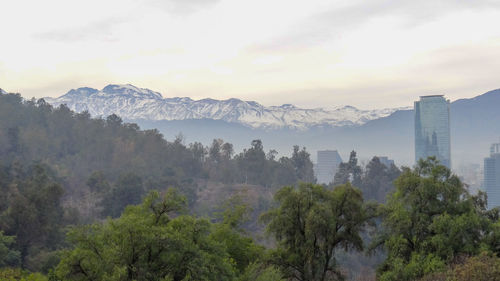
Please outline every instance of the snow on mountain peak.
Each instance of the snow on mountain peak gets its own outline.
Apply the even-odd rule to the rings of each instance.
[[[292,110],[297,108],[293,105],[291,104],[284,104],[279,107],[281,108],[286,109],[288,110]]]
[[[132,96],[136,98],[143,98],[162,99],[162,95],[160,93],[152,91],[148,89],[143,88],[139,88],[133,85],[129,84],[118,85],[116,84],[110,84],[105,87],[100,91],[107,94],[118,95],[127,95]]]
[[[67,97],[69,98],[73,96],[77,97],[80,96],[85,95],[83,96],[88,96],[97,92],[99,91],[96,89],[91,88],[87,87],[84,87],[76,89],[72,89],[62,97]]]
[[[63,103],[76,112],[88,111],[92,116],[107,116],[114,113],[128,120],[171,120],[206,119],[223,120],[229,122],[242,124],[254,128],[273,129],[282,128],[305,129],[312,126],[350,126],[361,125],[371,120],[387,116],[399,109],[362,110],[349,106],[326,108],[307,109],[299,108],[291,104],[284,104],[280,106],[264,106],[254,101],[245,101],[234,98],[224,100],[206,99],[196,100],[186,97],[163,98],[160,93],[128,84],[124,85],[116,85],[112,84],[105,87],[101,91],[91,88],[84,88],[72,89],[66,94],[58,98],[46,98],[45,100],[56,107]]]

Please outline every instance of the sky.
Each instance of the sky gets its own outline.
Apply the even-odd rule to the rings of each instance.
[[[131,84],[161,92],[165,97],[186,96],[196,99],[206,98],[255,100],[265,105],[279,105],[287,103],[309,108],[350,105],[365,109],[388,107],[411,106],[420,95],[443,94],[452,100],[472,97],[500,87],[500,1],[496,0],[327,0],[296,1],[292,0],[92,0],[26,0],[2,1],[0,7],[0,88],[12,92],[20,92],[25,98],[57,97],[74,88],[87,86],[100,89],[109,84]]]

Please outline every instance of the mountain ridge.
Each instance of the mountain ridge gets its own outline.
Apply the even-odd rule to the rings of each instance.
[[[316,108],[310,109],[297,107],[291,104],[284,104],[280,106],[264,106],[254,101],[246,101],[235,98],[219,100],[209,98],[197,100],[186,97],[177,97],[165,98],[160,93],[145,88],[141,88],[128,84],[121,85],[109,84],[101,90],[85,87],[70,90],[65,94],[57,98],[45,98],[46,101],[54,106],[65,104],[71,109],[77,112],[88,111],[93,117],[106,116],[115,113],[124,119],[137,120],[172,120],[205,119],[223,120],[232,123],[238,123],[251,128],[267,129],[290,128],[304,130],[312,126],[331,126],[335,127],[352,126],[358,126],[372,120],[387,116],[394,112],[404,108],[388,108],[372,110],[361,110],[349,105],[341,107],[325,108]]]

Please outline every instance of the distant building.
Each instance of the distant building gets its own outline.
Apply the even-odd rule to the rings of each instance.
[[[476,163],[462,163],[455,168],[454,173],[459,176],[460,180],[467,185],[470,193],[475,194],[484,187],[484,174],[483,165]]]
[[[393,164],[394,166],[394,160],[392,160],[385,156],[377,156],[378,159],[379,157],[380,163],[384,164],[387,168],[390,168]]]
[[[419,159],[425,159],[430,156],[435,156],[441,163],[451,169],[450,140],[450,105],[449,100],[446,100],[443,95],[433,95],[431,96],[421,96],[420,101],[416,101],[414,105],[415,113],[415,160],[417,163]]]
[[[490,157],[484,159],[484,188],[487,194],[488,198],[488,208],[500,207],[500,143],[492,144],[490,151]]]
[[[317,152],[317,163],[314,170],[316,178],[318,183],[323,184],[328,184],[332,182],[340,164],[342,160],[337,150],[324,150]]]

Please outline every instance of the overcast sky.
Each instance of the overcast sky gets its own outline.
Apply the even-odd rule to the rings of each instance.
[[[17,0],[0,2],[0,87],[10,92],[19,92],[25,97],[60,96],[72,88],[87,86],[100,89],[109,83],[127,83],[161,92],[165,97],[186,96],[196,99],[209,97],[219,99],[234,97],[246,100],[254,100],[270,106],[291,103],[304,107],[320,107],[350,104],[362,108],[409,106],[421,95],[444,94],[452,100],[474,96],[500,87],[500,0],[346,0],[332,1],[312,0],[304,1],[282,0],[94,0]]]

